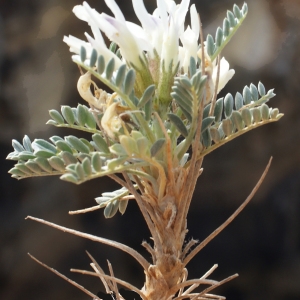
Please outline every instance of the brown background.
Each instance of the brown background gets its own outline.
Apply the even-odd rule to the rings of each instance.
[[[17,182],[6,173],[13,163],[4,159],[11,150],[11,138],[21,140],[26,133],[32,138],[47,138],[56,134],[63,136],[77,133],[45,125],[49,109],[59,109],[61,104],[75,106],[81,101],[76,90],[76,84],[79,74],[77,67],[71,61],[68,48],[62,41],[63,36],[72,34],[80,38],[90,29],[70,12],[79,1],[1,0],[0,5],[0,127],[1,178],[0,182],[1,200],[0,216],[1,220],[0,243],[0,298],[6,300],[29,299],[33,300],[74,299],[89,299],[84,294],[30,260],[26,253],[30,252],[41,260],[77,281],[95,293],[104,289],[97,279],[69,273],[69,268],[89,269],[89,261],[84,250],[90,251],[104,268],[107,259],[111,260],[116,275],[141,287],[143,280],[143,273],[137,264],[128,256],[114,249],[65,234],[24,219],[28,215],[44,218],[62,225],[126,243],[140,251],[147,256],[140,244],[149,234],[135,204],[131,202],[125,215],[105,220],[101,211],[79,216],[68,216],[68,211],[95,205],[94,200],[101,192],[114,189],[116,185],[105,178],[79,186],[63,182],[56,178],[35,178]],[[233,212],[249,193],[259,177],[271,155],[274,159],[271,169],[263,185],[252,202],[232,224],[189,264],[190,277],[199,277],[216,262],[220,265],[212,278],[221,279],[238,271],[239,278],[219,289],[219,293],[231,300],[257,300],[262,299],[289,300],[300,299],[300,100],[300,2],[296,0],[248,0],[249,14],[244,24],[224,53],[237,73],[222,93],[241,91],[246,84],[263,82],[267,89],[275,88],[276,98],[272,99],[270,106],[279,108],[285,115],[281,121],[258,129],[243,136],[209,155],[204,162],[204,172],[199,180],[191,208],[188,224],[190,237],[203,239]],[[200,0],[195,2],[204,24],[205,33],[214,33],[218,25],[221,25],[227,9],[231,9],[234,2],[230,0]],[[134,20],[131,2],[118,0],[127,19]],[[99,11],[108,11],[102,0],[88,2]],[[155,0],[147,2],[148,11],[153,12]],[[235,1],[241,7],[243,1]]]

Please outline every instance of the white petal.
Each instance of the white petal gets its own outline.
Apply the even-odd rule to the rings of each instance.
[[[105,0],[106,5],[108,6],[114,15],[116,19],[120,21],[121,22],[125,22],[125,19],[123,14],[119,7],[114,0]]]

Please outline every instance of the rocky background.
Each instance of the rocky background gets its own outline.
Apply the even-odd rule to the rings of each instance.
[[[71,34],[81,38],[89,28],[71,13],[73,6],[81,2],[73,0],[64,1],[54,0],[41,1],[35,0],[1,0],[0,5],[0,134],[1,169],[0,189],[1,193],[0,270],[0,298],[6,300],[29,299],[33,300],[74,299],[89,299],[86,295],[34,262],[27,255],[28,251],[47,264],[78,282],[95,293],[104,289],[98,279],[70,273],[69,268],[89,269],[89,260],[84,250],[89,251],[106,270],[106,258],[113,264],[115,275],[141,287],[143,280],[143,273],[133,259],[117,250],[56,231],[43,225],[23,220],[28,214],[69,227],[126,243],[146,255],[140,243],[150,236],[134,202],[130,204],[124,216],[117,215],[113,219],[105,220],[102,211],[76,216],[68,216],[68,211],[93,206],[94,200],[102,191],[113,190],[116,184],[105,178],[79,186],[61,181],[57,178],[35,178],[17,182],[7,174],[13,163],[4,159],[11,150],[11,138],[21,140],[26,133],[32,138],[47,138],[53,135],[68,135],[72,132],[45,125],[49,109],[59,109],[61,104],[76,106],[81,100],[76,90],[76,84],[79,74],[78,68],[71,60],[68,48],[62,41],[64,35]],[[236,71],[236,75],[222,93],[241,91],[246,84],[263,82],[268,90],[274,87],[277,95],[270,104],[286,114],[281,121],[260,128],[243,136],[212,153],[204,161],[204,172],[199,180],[191,208],[188,223],[190,237],[202,239],[223,222],[247,196],[258,179],[270,156],[274,157],[273,164],[263,185],[253,200],[237,219],[199,254],[189,265],[190,277],[199,277],[214,264],[218,263],[219,267],[212,277],[220,280],[234,273],[238,272],[241,276],[217,291],[231,300],[258,300],[262,299],[289,300],[300,299],[300,117],[300,0],[248,0],[249,14],[243,26],[223,53]],[[194,0],[202,18],[205,32],[214,34],[217,26],[221,24],[226,12],[235,2],[241,7],[244,1],[220,0]],[[118,0],[126,18],[135,21],[130,1]],[[103,1],[89,0],[90,5],[100,11],[109,12]],[[149,11],[153,11],[155,0],[146,2]]]

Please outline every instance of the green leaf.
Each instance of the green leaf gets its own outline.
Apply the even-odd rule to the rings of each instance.
[[[80,126],[85,126],[87,118],[87,114],[86,111],[85,106],[84,106],[80,104],[77,107],[77,119]]]
[[[196,74],[197,70],[197,64],[195,59],[192,55],[190,58],[189,71],[190,77],[192,77]]]
[[[115,81],[115,85],[118,87],[120,87],[122,84],[124,80],[126,72],[127,67],[126,64],[122,64],[124,65],[121,65],[117,72]]]
[[[92,174],[92,170],[91,163],[90,159],[86,157],[82,162],[82,166],[85,174],[85,176],[90,176]]]
[[[216,46],[219,47],[221,46],[223,39],[224,34],[223,36],[223,31],[219,26],[216,32],[216,38],[215,36]]]
[[[171,113],[170,113],[167,115],[169,119],[174,125],[179,132],[185,137],[189,136],[188,135],[188,131],[182,120],[176,115]]]
[[[84,63],[85,59],[86,61],[86,54],[87,56],[85,47],[81,46],[80,51],[80,58],[83,63]]]
[[[110,218],[114,216],[118,210],[119,206],[119,202],[120,201],[116,200],[114,201],[113,201],[107,204],[107,205],[104,210],[104,214],[105,218]]]
[[[26,167],[30,169],[31,171],[35,173],[40,174],[42,173],[42,169],[40,167],[36,162],[32,161],[29,161],[25,163]]]
[[[49,163],[53,169],[54,169],[61,172],[65,171],[65,166],[63,160],[56,156],[54,156],[48,159]]]
[[[93,167],[96,172],[100,172],[102,167],[102,161],[100,155],[97,153],[93,153],[91,161]]]
[[[230,32],[230,23],[226,17],[223,22],[223,34],[226,38],[229,34]]]
[[[50,151],[45,149],[46,150],[38,150],[34,151],[34,155],[37,157],[45,158],[49,158],[56,155],[54,154],[56,153],[54,153]]]
[[[52,109],[53,110],[49,110],[49,114],[52,119],[58,124],[63,124],[64,122],[64,120],[61,114],[56,110]]]
[[[232,121],[229,119],[226,119],[222,120],[222,129],[224,133],[227,137],[231,135],[233,130],[233,128]]]
[[[15,150],[15,151],[20,152],[26,151],[25,150],[25,149],[17,140],[13,139],[12,141],[12,145]]]
[[[255,85],[251,83],[250,85],[250,89],[253,101],[257,101],[259,99],[258,95],[258,91]]]
[[[136,141],[139,155],[142,157],[144,156],[148,156],[149,155],[148,150],[149,152],[149,143],[147,138],[145,137],[140,137],[142,138],[138,138]]]
[[[215,118],[216,117],[208,117],[204,119],[203,118],[201,129],[201,133],[202,133],[214,122]]]
[[[234,100],[233,101],[233,96],[229,93],[225,96],[224,103],[224,109],[225,117],[228,118],[230,117],[232,113]]]
[[[68,173],[67,174],[63,174],[60,178],[62,180],[63,180],[73,183],[78,184],[78,179],[75,175]]]
[[[210,57],[211,56],[215,53],[214,52],[215,47],[213,38],[209,33],[207,36],[206,43],[206,47],[207,53]]]
[[[62,114],[64,118],[67,122],[68,124],[73,125],[75,121],[75,117],[72,109],[70,106],[62,106],[61,109]]]
[[[105,60],[103,56],[101,54],[98,58],[97,63],[97,71],[100,75],[101,74],[104,72],[105,68]]]
[[[25,174],[30,176],[32,173],[32,172],[25,164],[19,163],[20,164],[16,164],[15,167],[19,169],[19,170]]]
[[[62,140],[60,140],[55,143],[57,148],[61,151],[66,151],[72,154],[73,152],[68,143]]]
[[[235,106],[236,110],[240,110],[243,106],[243,100],[244,102],[243,97],[239,92],[237,92],[235,98]]]
[[[135,140],[131,137],[124,135],[120,135],[122,136],[119,136],[120,143],[125,150],[128,155],[131,156],[135,154],[138,154],[138,148]]]
[[[157,140],[156,140],[150,149],[150,151],[151,157],[155,157],[162,149],[164,146],[166,141],[165,138],[161,138]]]
[[[108,169],[113,170],[118,168],[122,166],[127,159],[129,157],[125,156],[124,157],[116,158],[117,159],[112,159],[107,161],[107,165]]]
[[[90,62],[90,66],[91,68],[95,66],[97,59],[98,54],[96,50],[94,48],[91,53]]]
[[[130,69],[127,73],[125,77],[124,84],[124,92],[127,96],[128,95],[132,92],[134,86],[135,80],[135,71],[132,69]]]
[[[57,150],[55,146],[52,144],[42,139],[35,139],[33,143],[32,144],[33,149],[36,150],[47,150],[49,152],[53,152],[51,153],[56,154]]]
[[[128,200],[122,200],[120,201],[119,202],[119,210],[122,215],[125,213],[128,203]]]
[[[237,130],[241,130],[243,129],[245,125],[243,121],[243,119],[241,115],[238,111],[233,111],[231,117],[232,120],[234,124],[237,129]]]
[[[66,137],[65,138],[70,145],[75,149],[80,152],[88,154],[90,151],[89,149],[81,140],[74,136],[71,135]]]
[[[243,94],[244,102],[246,105],[251,103],[252,99],[252,95],[250,90],[248,86],[245,86],[243,90]]]
[[[42,157],[37,157],[34,161],[38,164],[41,169],[48,173],[51,172],[52,172],[52,168],[47,159]]]
[[[65,163],[65,165],[74,164],[76,164],[78,161],[71,153],[67,151],[63,151],[61,154],[61,156]]]
[[[269,115],[270,117],[269,112],[269,107],[265,104],[263,104],[260,108],[263,122],[264,121],[269,120]]]
[[[109,147],[111,153],[116,155],[119,156],[123,156],[127,155],[127,153],[123,146],[121,144],[117,143]]]
[[[241,19],[243,16],[239,8],[236,4],[234,4],[233,9],[233,11],[235,15],[238,19]]]
[[[227,13],[227,17],[230,23],[231,28],[232,27],[235,27],[236,26],[236,22],[234,14],[230,11],[228,9]]]
[[[114,58],[111,58],[108,63],[105,70],[105,75],[108,80],[110,80],[114,71],[115,66],[115,62]]]
[[[21,160],[27,160],[36,158],[36,157],[32,152],[24,151],[20,153],[19,152],[18,159]]]
[[[252,113],[254,122],[258,123],[259,122],[260,122],[262,118],[260,109],[255,107],[255,108],[252,109]]]
[[[251,125],[252,123],[252,115],[249,109],[248,108],[244,108],[241,112],[241,115],[245,124],[247,127]]]
[[[215,122],[220,122],[222,116],[223,106],[223,98],[221,98],[217,100],[215,106],[214,112]]]
[[[79,179],[80,180],[84,180],[85,176],[83,168],[83,166],[79,163],[78,162],[75,166],[75,170],[76,174]]]
[[[144,107],[144,106],[152,97],[155,90],[155,86],[154,84],[149,86],[148,86],[146,90],[144,92],[137,106],[139,108]]]
[[[96,149],[105,153],[110,153],[109,149],[107,144],[100,134],[97,133],[93,135],[92,138],[94,142],[98,149]]]
[[[259,82],[258,86],[258,90],[261,97],[265,96],[266,92],[264,85],[260,82]]]
[[[221,136],[219,130],[217,128],[211,127],[210,130],[210,135],[212,139],[215,143],[219,143],[221,140]]]

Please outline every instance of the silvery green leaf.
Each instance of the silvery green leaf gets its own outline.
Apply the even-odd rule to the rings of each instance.
[[[225,137],[225,133],[224,133],[222,124],[222,122],[218,128],[218,131],[220,135],[221,139],[223,139]]]
[[[97,60],[97,71],[100,75],[101,74],[104,72],[105,68],[105,60],[103,56],[101,55],[100,55]]]
[[[243,100],[244,102],[243,97],[239,92],[237,92],[235,98],[235,106],[236,110],[240,110],[243,106]]]
[[[47,125],[52,125],[57,126],[58,123],[52,119],[51,119],[47,121],[46,124]]]
[[[70,135],[70,136],[65,137],[66,141],[75,149],[80,152],[88,154],[90,151],[89,149],[81,140],[74,136]]]
[[[53,156],[55,156],[55,154],[54,153],[50,151],[45,149],[46,150],[36,150],[35,149],[34,154],[36,157],[49,158]]]
[[[60,154],[66,165],[73,164],[75,164],[79,161],[68,151],[64,151]]]
[[[84,62],[86,59],[86,51],[85,47],[81,46],[80,51],[80,58],[83,63],[84,63]]]
[[[260,122],[262,118],[260,109],[255,107],[256,108],[254,108],[251,110],[252,112],[254,122],[258,123],[259,122]]]
[[[119,202],[119,210],[122,215],[125,213],[128,203],[128,200],[122,200],[120,201]]]
[[[264,121],[269,120],[269,107],[265,104],[264,104],[260,107],[262,119]]]
[[[127,159],[129,157],[125,156],[123,157],[112,159],[107,161],[107,168],[111,170],[113,170],[122,166]]]
[[[25,160],[34,159],[36,157],[32,152],[24,151],[22,152],[20,152],[18,156],[18,160]]]
[[[223,98],[221,98],[217,100],[215,106],[214,112],[215,122],[220,122],[222,116],[223,106]]]
[[[226,17],[223,22],[223,33],[226,38],[229,34],[230,32],[230,23],[228,19]]]
[[[242,9],[243,16],[244,14],[245,16],[248,12],[248,7],[247,3],[244,3]]]
[[[75,121],[75,118],[72,108],[68,106],[62,106],[61,109],[62,114],[64,118],[67,122],[68,124],[73,125]]]
[[[152,113],[153,105],[152,101],[148,101],[145,105],[144,107],[145,115],[145,120],[148,121],[151,119]]]
[[[110,80],[114,71],[115,66],[115,62],[114,58],[111,58],[108,63],[105,70],[105,77],[109,80]]]
[[[203,114],[203,119],[208,117],[209,116],[210,106],[211,108],[211,103],[210,103],[204,107]]]
[[[12,145],[15,150],[15,151],[20,152],[26,151],[25,150],[25,149],[22,144],[20,144],[17,140],[13,139],[12,141]]]
[[[124,65],[121,65],[117,72],[115,81],[115,85],[118,87],[120,87],[122,84],[124,80],[126,72],[127,67],[126,64],[122,64]]]
[[[42,170],[36,162],[32,161],[29,161],[25,163],[26,167],[30,169],[33,172],[38,174],[42,173]]]
[[[151,147],[150,151],[151,157],[155,157],[162,149],[164,146],[166,141],[165,138],[161,138],[157,140],[156,140],[152,146]]]
[[[87,127],[92,129],[96,129],[96,121],[94,116],[92,112],[88,111],[88,109],[86,109],[86,125]]]
[[[212,139],[214,142],[215,143],[219,143],[221,140],[221,136],[219,130],[217,128],[211,127],[210,130],[210,135]]]
[[[96,172],[100,172],[101,170],[102,165],[102,161],[100,155],[97,153],[93,153],[91,161],[93,167]]]
[[[58,141],[63,141],[65,140],[61,137],[56,135],[53,136],[48,139],[54,144]]]
[[[212,117],[208,117],[203,119],[202,121],[201,132],[202,133],[214,122],[215,118],[213,115]]]
[[[233,123],[237,129],[237,130],[241,130],[243,129],[245,125],[243,121],[243,119],[241,115],[238,111],[233,111],[231,116],[231,120],[232,118]]]
[[[244,108],[241,112],[241,115],[245,124],[247,127],[251,125],[252,123],[252,116],[251,112],[248,108]]]
[[[16,175],[18,177],[24,177],[27,175],[20,170],[17,168],[15,167],[11,169],[7,172],[13,175]]]
[[[56,156],[54,156],[48,159],[49,163],[53,169],[57,170],[58,171],[65,171],[65,166],[63,160]]]
[[[192,55],[190,58],[189,71],[190,77],[194,76],[195,73],[196,75],[197,69],[197,64],[195,59]]]
[[[60,113],[56,110],[52,109],[53,110],[49,110],[49,114],[52,119],[58,124],[63,124],[64,122],[64,120]]]
[[[32,146],[35,151],[38,150],[46,150],[53,153],[54,154],[56,154],[57,151],[55,146],[52,144],[42,139],[35,139],[32,144]]]
[[[132,130],[131,133],[132,138],[136,140],[140,138],[144,137],[142,133],[141,132],[136,130]]]
[[[92,145],[91,145],[89,141],[83,138],[80,138],[80,142],[81,141],[88,147],[89,151],[90,152],[94,151],[94,149]]]
[[[193,96],[190,91],[183,87],[184,86],[177,85],[172,87],[173,92],[175,92],[180,98],[182,102],[186,102],[188,106],[192,105],[193,100]]]
[[[154,84],[149,86],[148,86],[146,90],[144,92],[138,103],[137,107],[140,108],[144,106],[152,97],[155,90],[155,86]]]
[[[16,164],[15,167],[25,174],[30,176],[32,173],[32,171],[27,167],[25,166],[27,165],[21,164]]]
[[[97,145],[97,150],[101,151],[105,153],[110,153],[109,149],[107,144],[103,138],[100,134],[97,133],[93,135],[92,138],[95,143],[96,147]]]
[[[171,113],[170,113],[167,115],[169,119],[175,126],[178,131],[185,137],[189,136],[188,135],[188,131],[182,120],[176,115]]]
[[[227,135],[227,137],[230,136],[232,134],[233,128],[232,121],[229,119],[223,119],[222,122],[222,129],[226,137]]]
[[[138,148],[136,142],[132,137],[124,135],[122,135],[119,137],[120,143],[125,150],[126,151],[123,155],[129,154],[128,155],[130,156],[134,154],[138,154]],[[111,147],[110,148],[111,150]]]
[[[227,14],[227,19],[228,19],[230,23],[230,27],[234,27],[236,26],[236,22],[234,14],[230,11],[228,9]]]
[[[233,9],[233,11],[235,15],[237,18],[237,19],[241,19],[243,16],[239,8],[236,4],[234,4]]]
[[[81,164],[79,163],[77,163],[75,167],[75,171],[77,176],[80,180],[84,180],[85,176],[83,168]]]
[[[251,83],[250,85],[250,89],[252,97],[253,100],[256,101],[259,99],[258,92],[258,91],[255,85]]]
[[[207,54],[210,56],[212,56],[214,53],[215,44],[213,38],[209,33],[207,36],[206,42],[206,46]]]
[[[229,93],[225,96],[224,103],[224,109],[225,117],[228,118],[230,117],[232,113],[234,100],[233,101],[233,96]]]
[[[203,145],[207,148],[211,146],[212,141],[210,133],[210,132],[208,129],[202,132],[202,139]]]
[[[73,183],[77,184],[78,183],[78,179],[75,175],[68,173],[67,174],[63,174],[60,178],[62,180],[63,180]]]
[[[189,79],[189,78],[183,75],[184,76],[182,76],[179,78],[180,82],[181,85],[185,86],[185,88],[189,89],[193,86],[192,85]],[[175,85],[175,82],[174,83]]]
[[[243,94],[244,102],[246,105],[251,103],[252,99],[252,95],[250,90],[248,86],[245,86],[243,90]]]
[[[115,42],[111,42],[109,48],[110,51],[114,53],[115,53],[117,48],[117,44]]]
[[[77,119],[80,126],[85,126],[85,125],[87,118],[86,110],[84,106],[80,104],[78,104],[77,109]]]
[[[89,158],[87,157],[82,161],[82,165],[85,175],[86,176],[90,176],[92,173],[91,162]]]
[[[266,92],[264,85],[260,82],[258,84],[258,90],[261,97],[265,96]]]
[[[223,31],[219,26],[216,32],[216,38],[215,36],[216,46],[219,47],[220,47],[221,43],[222,44],[224,33],[223,35]]]
[[[90,66],[91,68],[95,66],[97,60],[98,54],[96,50],[94,48],[91,53],[90,62]]]
[[[38,157],[34,160],[37,163],[41,169],[48,173],[51,172],[52,172],[52,168],[49,163],[47,159],[46,158]]]
[[[127,73],[125,77],[124,84],[124,93],[128,95],[132,92],[134,86],[135,80],[135,71],[132,69],[130,69]]]
[[[127,154],[125,150],[121,144],[117,143],[109,147],[111,153],[116,155],[119,156],[125,156]]]
[[[104,210],[104,214],[105,218],[110,218],[114,216],[118,210],[119,206],[119,202],[120,201],[116,200],[114,201],[113,201],[107,204],[107,205]]]
[[[141,157],[146,156],[148,156],[149,144],[148,139],[146,137],[142,137],[137,139],[136,140],[138,151]]]
[[[268,91],[267,95],[266,95],[268,99],[270,99],[276,96],[276,95],[277,94],[273,93],[274,89],[272,89]]]
[[[276,118],[279,113],[279,111],[276,107],[274,110],[273,108],[270,114],[271,119],[276,119]]]

